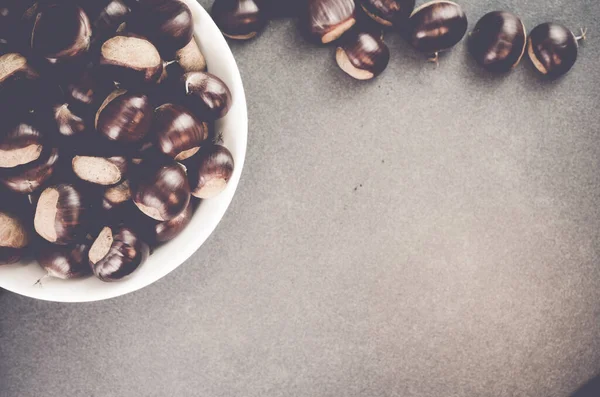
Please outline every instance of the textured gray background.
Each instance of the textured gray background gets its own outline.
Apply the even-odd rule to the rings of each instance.
[[[504,7],[520,14],[529,28],[547,20],[559,20],[574,29],[586,25],[590,31],[576,67],[566,78],[554,83],[540,83],[526,62],[506,78],[484,74],[469,60],[462,44],[443,58],[437,70],[393,34],[386,37],[393,57],[385,74],[372,83],[354,82],[335,67],[331,48],[314,48],[301,40],[291,21],[273,22],[259,40],[232,47],[242,72],[249,101],[250,133],[247,163],[236,198],[217,230],[192,259],[157,284],[122,298],[94,304],[57,304],[35,301],[6,292],[0,293],[0,397],[57,396],[323,396],[566,397],[600,372],[600,142],[598,138],[600,115],[600,3],[596,0],[461,0],[472,25],[487,11]]]

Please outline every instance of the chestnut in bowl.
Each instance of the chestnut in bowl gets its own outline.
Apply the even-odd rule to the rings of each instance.
[[[201,148],[199,152],[183,163],[187,169],[191,190],[191,194],[196,197],[203,199],[209,199],[215,197],[225,189],[233,173],[234,167],[234,160],[229,150],[223,146],[219,145],[209,145]]]
[[[20,260],[26,247],[28,246],[30,239],[29,231],[23,219],[13,213],[4,211],[0,211],[0,265],[12,264]]]
[[[555,23],[545,23],[535,27],[530,33],[528,41],[528,55],[536,70],[542,75],[550,79],[554,79],[560,77],[568,72],[575,65],[578,55],[579,41],[585,39],[585,29],[580,36],[575,36],[569,29],[562,25]]]
[[[125,220],[124,223],[133,229],[137,231],[144,241],[153,246],[170,241],[179,235],[187,226],[191,221],[194,211],[194,204],[191,200],[183,212],[171,220],[160,222],[148,217],[139,211],[130,211],[122,216]]]
[[[231,39],[238,40],[247,40],[253,38],[264,29],[268,21],[267,16],[260,3],[255,0],[215,0],[211,10],[211,14],[215,22],[225,36]]]
[[[332,42],[338,39],[356,23],[356,10],[354,0],[307,0],[306,9],[301,18],[301,25],[308,37],[317,42],[324,44]]]
[[[407,27],[408,40],[412,47],[421,52],[427,54],[434,56],[433,61],[437,62],[438,58],[439,52],[450,49],[462,40],[467,30],[468,24],[466,15],[460,6],[452,1],[442,0],[434,0],[417,7],[410,16]]]
[[[85,227],[89,210],[88,205],[80,189],[70,184],[61,184],[46,188],[38,198],[34,218],[34,227],[37,233],[46,240],[52,243],[60,245],[67,245],[85,237]]]
[[[122,89],[118,89],[110,94],[104,101],[96,113],[95,122],[95,127],[98,132],[110,140],[125,143],[134,143],[139,142],[144,139],[150,128],[153,116],[153,108],[150,100],[148,96],[144,94],[132,92]]]
[[[36,247],[36,259],[38,263],[47,273],[46,277],[50,277],[65,280],[75,279],[85,277],[92,274],[92,270],[89,264],[88,253],[91,245],[88,241],[83,243],[65,246],[46,243],[40,243],[40,247]]]
[[[50,147],[43,150],[39,158],[25,166],[20,167],[16,170],[6,170],[0,173],[0,183],[10,190],[17,193],[24,194],[30,194],[36,191],[46,183],[54,174],[59,158],[59,149]]]
[[[127,167],[127,158],[120,156],[107,157],[85,156],[75,156],[72,160],[72,164],[73,172],[81,179],[90,183],[105,186],[109,186],[117,184],[123,180]]]
[[[34,52],[42,57],[47,59],[52,63],[59,63],[71,60],[80,56],[87,52],[90,46],[92,31],[89,19],[83,9],[73,4],[65,3],[55,3],[40,7],[36,16],[30,40],[31,46]]]
[[[231,92],[225,83],[219,77],[207,72],[189,72],[182,75],[176,85],[176,89],[181,96],[183,96],[185,105],[195,113],[201,120],[208,121],[214,121],[223,117],[227,114],[232,104]]]
[[[384,26],[392,26],[396,22],[402,22],[409,17],[415,6],[415,0],[360,0],[360,4],[366,15],[367,15],[376,22]]]
[[[179,161],[190,157],[197,152],[200,146],[208,137],[208,127],[206,123],[200,121],[189,111],[184,107],[174,104],[164,104],[156,109],[152,129],[153,135],[155,136],[157,148],[163,153]]]
[[[128,30],[146,37],[156,45],[161,54],[169,55],[174,53],[188,44],[192,38],[193,34],[193,24],[191,12],[188,6],[184,3],[178,0],[144,0],[135,11],[134,17],[128,22],[127,26]]]
[[[10,115],[7,115],[5,120],[0,120],[0,123],[5,124],[1,127],[0,134],[0,169],[13,169],[19,172],[25,164],[26,165],[38,159],[41,155],[43,147],[43,141],[44,135],[32,119],[13,121]]]
[[[509,12],[503,11],[494,11],[483,16],[477,23],[474,29],[469,36],[469,50],[474,59],[485,69],[492,72],[507,72],[514,68],[520,61],[525,51],[526,43],[526,31],[522,21],[519,17]]]
[[[342,40],[336,51],[336,60],[339,67],[349,75],[359,80],[369,80],[381,74],[385,69],[389,63],[390,55],[389,49],[383,41],[381,36],[371,32],[358,31],[354,31],[347,34]]]
[[[129,86],[134,86],[152,83],[156,83],[160,77],[163,71],[163,61],[156,47],[148,40],[143,38],[123,35],[118,35],[109,39],[102,44],[98,63],[103,70],[107,77]]]
[[[147,244],[139,238],[138,234],[128,227],[122,226],[115,227],[104,227],[96,237],[89,251],[89,263],[95,276],[101,280],[106,282],[110,282],[120,280],[128,276],[136,270],[147,258],[149,254],[149,248]]]
[[[186,173],[181,165],[169,158],[143,160],[141,164],[132,167],[130,178],[130,184],[132,199],[141,212],[152,218],[161,221],[166,221],[174,218],[184,211],[190,200],[190,188]]]

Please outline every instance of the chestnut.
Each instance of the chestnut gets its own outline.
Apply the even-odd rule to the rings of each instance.
[[[95,127],[98,132],[110,140],[126,143],[132,143],[139,142],[145,137],[149,130],[152,122],[153,114],[153,109],[149,97],[144,94],[140,94],[122,89],[118,89],[110,94],[103,102],[96,114],[95,121]]]
[[[137,85],[157,82],[161,75],[163,70],[163,61],[157,49],[151,42],[144,38],[121,35],[117,35],[105,41],[101,47],[99,59],[98,63],[108,77],[116,81],[129,85]]]
[[[474,59],[485,69],[492,72],[507,72],[514,68],[520,61],[524,53],[526,44],[526,31],[522,21],[519,17],[509,12],[503,11],[494,11],[483,16],[477,23],[474,29],[469,36],[469,50]]]
[[[89,263],[96,277],[103,281],[108,282],[120,280],[134,272],[147,258],[149,254],[149,248],[147,244],[139,238],[137,234],[130,228],[123,226],[112,227],[104,227],[96,237],[89,251]]]
[[[535,27],[530,33],[528,41],[528,55],[536,70],[541,74],[551,79],[557,78],[567,73],[573,66],[577,59],[578,53],[579,41],[586,39],[586,32],[583,28],[580,36],[575,36],[569,29],[562,25],[555,23],[545,23]]]
[[[90,44],[92,31],[89,19],[83,9],[73,4],[63,3],[56,3],[40,7],[36,16],[30,40],[31,47],[35,53],[48,60],[52,63],[59,63],[79,57],[88,51]]]
[[[191,221],[194,211],[194,204],[191,200],[183,212],[176,217],[170,220],[161,222],[148,217],[139,211],[130,211],[123,215],[124,220],[124,224],[129,226],[138,232],[144,241],[153,246],[170,241],[179,235],[187,226]]]
[[[154,43],[161,53],[169,55],[174,53],[189,43],[192,38],[193,32],[193,21],[191,12],[187,5],[179,0],[144,0],[135,12],[135,17],[128,22],[127,27],[129,31],[145,36]]]
[[[40,243],[40,247],[36,248],[36,259],[38,263],[47,273],[46,277],[51,277],[66,280],[81,278],[93,274],[89,264],[88,254],[91,244],[87,242],[66,246],[62,246],[46,243]]]
[[[368,80],[377,76],[383,72],[389,63],[390,55],[389,49],[383,41],[381,34],[378,35],[370,32],[354,31],[344,37],[336,51],[336,60],[339,67],[349,75],[359,80]]]
[[[127,158],[120,156],[116,156],[107,158],[90,156],[75,156],[72,160],[72,164],[73,172],[81,179],[91,183],[105,186],[109,186],[117,184],[121,182],[127,169]]]
[[[0,131],[0,169],[4,168],[11,169],[20,170],[22,166],[30,163],[38,159],[42,153],[43,145],[43,134],[32,120],[18,121],[10,120],[10,116],[7,116],[7,120],[1,120],[6,124],[2,127],[4,131]]]
[[[23,55],[16,53],[8,53],[0,56],[0,108],[5,109],[10,107],[12,110],[16,104],[18,108],[30,106],[30,95],[29,91],[33,90],[37,87],[39,78],[40,77],[38,73]],[[21,93],[16,96],[15,93]]]
[[[28,246],[30,238],[28,229],[24,221],[14,213],[4,211],[0,211],[0,265],[12,264],[20,260],[26,247]]]
[[[184,211],[190,200],[190,188],[187,177],[183,167],[173,160],[167,158],[147,159],[133,168],[130,178],[130,183],[132,198],[137,207],[147,216],[160,221],[166,221],[174,218]]]
[[[24,194],[30,194],[36,191],[50,179],[54,174],[59,158],[59,151],[55,148],[44,149],[38,159],[16,170],[12,170],[6,171],[0,174],[0,183],[13,192]]]
[[[219,77],[207,72],[189,72],[182,75],[177,83],[176,89],[180,92],[184,94],[184,102],[188,108],[196,114],[202,120],[209,121],[214,121],[223,117],[227,114],[232,104],[232,98],[231,93],[227,85]]]
[[[232,155],[228,149],[220,145],[203,146],[199,152],[184,163],[187,169],[192,195],[202,199],[207,199],[215,197],[225,189],[233,173],[234,167],[234,160]]]
[[[302,26],[309,38],[321,43],[326,44],[334,41],[356,24],[356,12],[354,0],[307,0],[306,9],[301,21]]]
[[[163,153],[179,161],[190,157],[197,152],[200,146],[208,137],[208,127],[206,123],[201,122],[190,112],[185,108],[181,106],[173,104],[163,104],[155,110],[154,121],[152,128],[153,134],[156,138],[157,148]]]
[[[67,137],[82,134],[86,129],[85,120],[72,112],[67,103],[55,105],[53,108],[53,114],[57,127],[58,132],[63,136]]]
[[[38,198],[34,218],[34,228],[39,235],[51,243],[62,245],[66,245],[80,239],[85,236],[85,228],[87,213],[89,209],[81,190],[70,184],[59,184],[45,189]]]
[[[458,43],[466,33],[468,25],[467,18],[461,7],[457,4],[451,1],[443,0],[435,0],[417,7],[410,16],[407,26],[408,41],[416,50],[434,56],[431,60],[437,63],[439,58],[439,52],[450,49]]]
[[[116,208],[120,207],[131,200],[131,194],[130,185],[128,180],[124,180],[124,181],[117,185],[106,188],[103,193],[102,198],[102,208],[106,211],[111,211]]]
[[[130,14],[130,8],[121,0],[107,0],[102,1],[92,0],[87,10],[90,17],[93,30],[93,35],[92,40],[95,41],[104,39],[115,33],[122,24],[126,22]]]
[[[181,68],[184,72],[205,71],[207,67],[205,59],[199,47],[194,38],[192,38],[188,44],[184,47],[176,52],[175,59],[177,63]]]
[[[268,21],[266,13],[256,0],[215,0],[211,10],[211,16],[225,37],[232,39],[239,40],[247,40],[254,37],[265,28]]]
[[[384,26],[391,26],[396,22],[401,22],[409,17],[415,6],[415,0],[360,0],[361,7],[365,13],[367,15],[376,22]]]

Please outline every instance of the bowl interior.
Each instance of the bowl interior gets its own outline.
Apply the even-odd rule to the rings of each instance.
[[[233,105],[226,117],[218,121],[216,125],[217,133],[222,133],[224,145],[231,151],[235,162],[235,170],[226,190],[216,198],[202,201],[195,213],[189,226],[174,240],[156,249],[146,262],[128,279],[113,283],[104,283],[93,277],[80,280],[65,281],[54,279],[45,279],[42,285],[33,285],[46,273],[34,261],[24,262],[6,266],[0,266],[0,287],[22,295],[44,300],[64,302],[77,302],[102,300],[122,295],[142,288],[156,281],[172,271],[186,260],[200,247],[213,231],[223,216],[232,199],[238,184],[244,163],[247,141],[247,112],[245,96],[239,71],[227,43],[207,12],[194,0],[184,0],[192,12],[194,19],[195,37],[206,59],[209,71],[222,79],[230,88],[233,99]]]

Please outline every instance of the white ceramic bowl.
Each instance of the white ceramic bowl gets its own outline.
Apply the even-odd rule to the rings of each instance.
[[[65,281],[54,279],[46,279],[42,285],[33,285],[46,273],[34,262],[0,266],[0,287],[22,295],[43,300],[63,302],[74,302],[97,301],[119,296],[146,287],[168,274],[184,262],[203,244],[219,223],[230,203],[236,190],[244,163],[247,143],[247,112],[245,96],[241,79],[237,66],[227,43],[207,12],[194,0],[184,0],[191,10],[194,18],[195,37],[206,59],[209,71],[222,79],[230,88],[233,99],[233,105],[227,116],[218,122],[216,126],[218,132],[222,132],[224,144],[232,153],[235,163],[235,170],[225,191],[215,198],[203,201],[195,213],[190,224],[177,238],[155,250],[148,260],[127,279],[119,282],[105,283],[93,277],[80,280]]]

